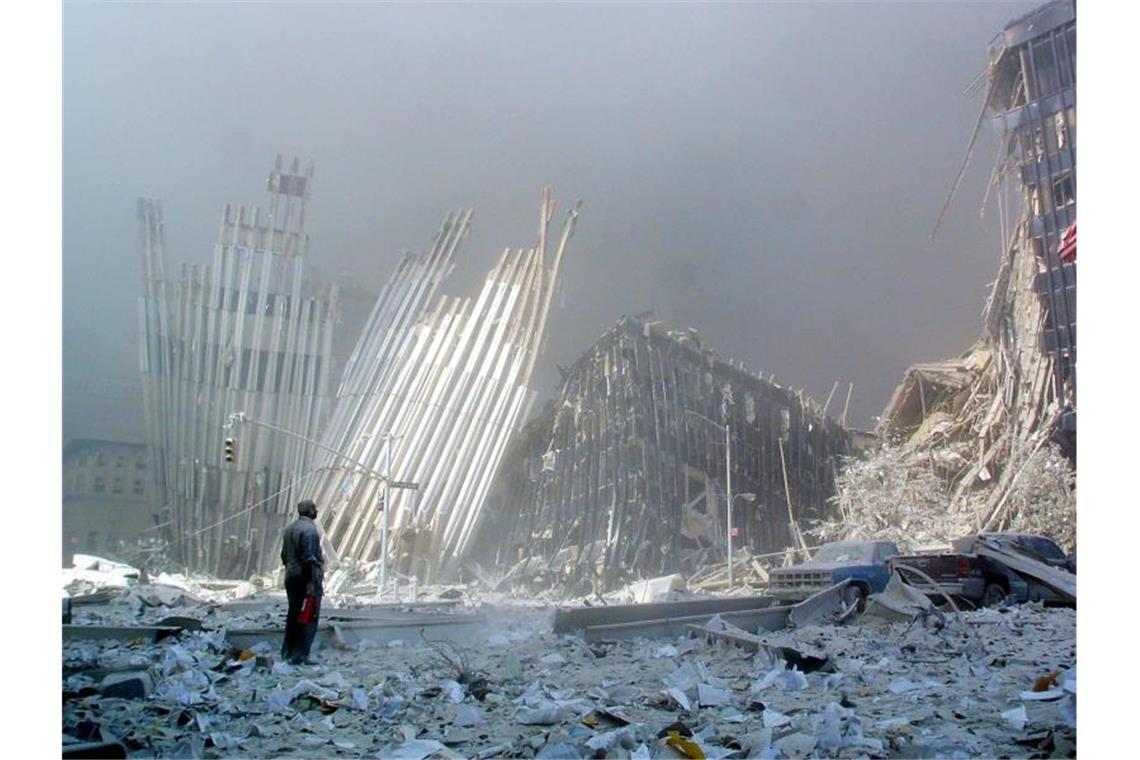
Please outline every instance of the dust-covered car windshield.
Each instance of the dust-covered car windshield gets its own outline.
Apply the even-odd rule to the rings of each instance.
[[[812,558],[811,562],[846,563],[872,563],[874,544],[832,544],[821,547]]]

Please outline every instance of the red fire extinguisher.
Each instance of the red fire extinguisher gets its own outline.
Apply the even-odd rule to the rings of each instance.
[[[304,625],[311,622],[315,609],[315,598],[312,596],[306,596],[301,609],[298,615],[298,623]]]

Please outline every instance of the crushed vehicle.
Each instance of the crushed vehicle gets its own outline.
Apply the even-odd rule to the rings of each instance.
[[[822,590],[848,579],[853,580],[844,591],[844,604],[861,603],[869,594],[882,592],[891,574],[887,564],[889,559],[899,554],[897,546],[891,541],[843,541],[824,545],[818,548],[809,561],[769,571],[769,594],[782,601],[801,601]]]
[[[890,562],[891,569],[899,569],[904,581],[939,602],[943,593],[977,606],[993,607],[1011,603],[1040,601],[1049,605],[1067,605],[1073,603],[1072,599],[1038,578],[1018,570],[989,553],[978,554],[979,547],[992,547],[1021,556],[1050,568],[1075,574],[1075,560],[1067,556],[1055,542],[1045,536],[1017,533],[984,533],[965,536],[952,542],[952,553],[904,555],[893,557]],[[916,573],[908,572],[906,568],[915,568],[937,583],[940,590]]]

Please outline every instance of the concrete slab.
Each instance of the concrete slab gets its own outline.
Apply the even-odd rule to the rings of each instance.
[[[782,606],[759,609],[684,616],[587,627],[582,633],[586,641],[626,640],[640,637],[647,638],[677,637],[686,633],[689,625],[705,625],[714,614],[718,614],[723,621],[746,630],[778,630],[786,628],[790,606]]]
[[[163,626],[108,626],[98,625],[64,624],[62,628],[62,638],[64,642],[84,640],[93,640],[114,639],[122,641],[130,641],[141,640],[155,643],[169,636],[175,635],[182,631],[181,627]]]
[[[553,632],[559,634],[576,633],[588,627],[665,619],[697,615],[710,616],[714,614],[767,608],[776,603],[771,596],[750,596],[746,597],[718,597],[707,599],[667,602],[574,608],[559,608],[554,613]]]
[[[846,609],[843,600],[844,589],[849,585],[851,579],[846,579],[834,585],[815,594],[794,606],[790,612],[788,618],[789,627],[799,627],[812,624],[823,624],[835,622]]]
[[[109,698],[136,699],[146,699],[154,689],[154,681],[147,671],[134,671],[109,674],[103,678],[98,688],[102,697]]]
[[[335,622],[323,615],[317,633],[317,640],[323,648],[339,643],[354,645],[364,641],[380,644],[401,640],[410,644],[422,641],[421,634],[429,640],[441,640],[459,642],[470,642],[472,638],[490,631],[488,619],[482,615],[442,615]],[[284,634],[284,628],[261,628],[257,629],[226,629],[226,640],[234,647],[245,649],[265,640],[275,647],[279,646]],[[340,642],[336,641],[339,633]]]

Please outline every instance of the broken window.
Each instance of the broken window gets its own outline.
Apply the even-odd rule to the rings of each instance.
[[[1027,160],[1035,155],[1034,145],[1032,137],[1028,130],[1023,130],[1018,132],[1018,146],[1020,150],[1020,156],[1022,160]]]
[[[1058,150],[1063,150],[1067,143],[1065,119],[1063,112],[1059,112],[1054,115],[1053,124],[1053,129],[1055,137],[1055,145]]]
[[[1072,75],[1074,83],[1076,79],[1076,51],[1077,47],[1076,42],[1075,24],[1071,24],[1068,29],[1065,37],[1070,61],[1072,69]]]
[[[1048,118],[1043,121],[1043,131],[1046,151],[1050,153],[1056,153],[1057,138],[1055,133],[1054,122]]]
[[[1032,58],[1036,76],[1036,81],[1038,86],[1037,99],[1060,90],[1060,83],[1056,58],[1051,37],[1033,45]]]
[[[1075,203],[1075,189],[1073,179],[1071,173],[1067,172],[1053,180],[1052,187],[1052,193],[1054,208],[1060,208]]]
[[[1058,57],[1058,64],[1061,87],[1067,87],[1072,86],[1075,82],[1074,71],[1073,73],[1074,61],[1073,49],[1067,45],[1068,37],[1063,32],[1056,35],[1055,39],[1055,51]]]
[[[1026,190],[1029,200],[1030,211],[1033,216],[1040,216],[1043,212],[1040,194],[1036,185],[1032,184],[1026,184]]]
[[[1023,106],[1026,102],[1026,92],[1024,76],[1022,71],[1018,68],[1012,90],[1013,94],[1009,105],[1011,109]]]

